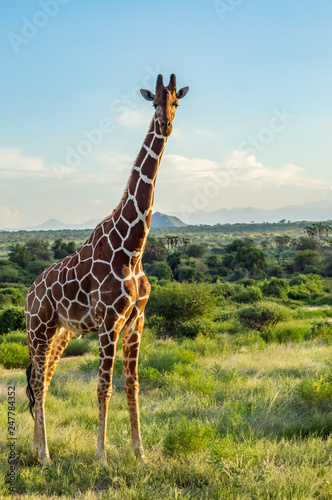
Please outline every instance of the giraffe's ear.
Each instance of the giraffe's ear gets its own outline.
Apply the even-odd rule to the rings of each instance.
[[[155,96],[151,91],[144,89],[140,89],[140,91],[144,99],[146,99],[148,101],[153,101],[155,97]]]
[[[187,93],[189,89],[188,85],[187,87],[182,88],[177,92],[176,96],[178,99],[182,99]]]

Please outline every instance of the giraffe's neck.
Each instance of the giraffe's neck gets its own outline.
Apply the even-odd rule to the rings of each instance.
[[[135,162],[123,197],[113,216],[114,225],[121,234],[123,236],[127,235],[123,243],[124,247],[137,255],[141,254],[144,250],[151,222],[151,218],[153,205],[155,184],[159,165],[166,141],[165,137],[161,135],[157,119],[154,117],[151,122],[149,129],[141,149]]]

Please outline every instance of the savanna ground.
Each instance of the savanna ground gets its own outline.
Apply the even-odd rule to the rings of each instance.
[[[16,386],[16,420],[17,454],[16,489],[23,498],[52,498],[60,495],[65,498],[160,499],[192,498],[231,499],[332,499],[332,439],[330,433],[332,426],[331,402],[332,394],[331,365],[331,347],[318,340],[289,344],[264,344],[249,333],[236,340],[221,338],[210,339],[200,336],[180,342],[175,340],[157,340],[147,329],[144,333],[140,357],[140,400],[142,432],[147,459],[144,463],[136,460],[131,451],[130,425],[125,395],[120,348],[115,363],[114,388],[109,411],[107,438],[108,467],[94,460],[98,414],[96,393],[97,377],[97,341],[90,340],[90,352],[83,356],[61,360],[54,375],[46,402],[47,428],[52,463],[44,468],[31,453],[33,422],[28,412],[25,391],[26,383],[24,369],[0,370],[1,396],[5,402],[9,384]],[[7,415],[6,403],[1,405],[2,444],[1,493],[5,496],[8,449],[6,445]]]
[[[114,369],[113,392],[109,409],[107,436],[107,466],[95,460],[98,418],[97,394],[98,356],[97,333],[71,340],[54,374],[46,400],[46,420],[51,463],[43,467],[31,451],[33,421],[27,408],[25,368],[29,361],[23,308],[27,287],[48,264],[73,251],[78,243],[72,234],[43,234],[43,239],[10,233],[1,235],[0,248],[5,258],[0,259],[0,461],[0,499],[10,495],[8,477],[10,456],[8,414],[12,400],[7,397],[15,385],[16,496],[20,498],[153,499],[253,499],[332,500],[332,227],[320,224],[306,227],[305,223],[282,224],[276,226],[264,224],[256,228],[239,225],[197,229],[175,236],[156,232],[147,245],[144,265],[152,286],[139,360],[141,424],[147,462],[137,461],[131,450],[131,433],[125,392],[120,338]]]

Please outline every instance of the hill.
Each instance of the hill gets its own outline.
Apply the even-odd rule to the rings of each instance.
[[[61,221],[57,219],[50,219],[37,226],[21,228],[5,229],[5,231],[48,231],[71,230],[75,230],[94,229],[98,223],[103,219],[101,218],[99,219],[91,219],[86,222],[79,224],[68,224]],[[151,228],[183,227],[187,225],[176,216],[172,216],[160,213],[161,212],[156,212],[152,215],[151,222]]]
[[[265,222],[274,223],[282,220],[286,220],[291,222],[300,221],[320,221],[327,220],[332,218],[332,202],[329,200],[321,200],[323,201],[309,203],[300,205],[292,205],[274,209],[264,209],[249,207],[242,207],[231,209],[224,208],[211,212],[198,211],[187,213],[176,213],[172,214],[191,225],[202,224],[206,225],[225,224],[252,223],[252,222],[259,223]]]

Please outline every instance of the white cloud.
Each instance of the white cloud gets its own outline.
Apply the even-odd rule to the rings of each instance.
[[[150,112],[131,109],[127,109],[117,117],[118,122],[123,125],[127,127],[132,128],[139,130],[146,130],[152,119],[152,115],[150,110]]]
[[[0,205],[0,226],[4,228],[18,227],[21,223],[23,218],[22,217],[19,211],[20,210],[12,210],[6,206],[2,205],[1,207]]]
[[[242,151],[233,151],[228,158],[224,169],[229,179],[228,185],[237,187],[244,184],[257,189],[261,189],[269,187],[287,186],[308,187],[326,189],[326,183],[319,179],[312,178],[305,175],[305,170],[302,168],[293,164],[287,164],[282,166],[277,169],[265,166],[252,155]]]
[[[41,158],[35,157],[25,157],[19,148],[0,148],[0,177],[4,180],[30,178],[63,178],[72,175],[74,169],[56,163],[52,166],[46,164]]]
[[[197,127],[192,127],[193,132],[198,135],[201,136],[213,139],[217,138],[216,137],[216,132],[212,131],[213,130],[201,129]]]

